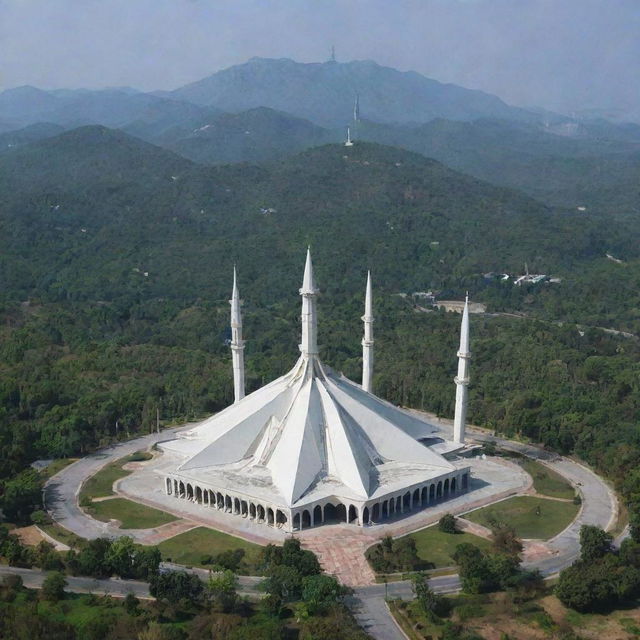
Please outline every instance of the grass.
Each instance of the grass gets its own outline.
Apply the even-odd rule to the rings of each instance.
[[[559,474],[539,462],[526,457],[521,463],[524,470],[532,476],[534,487],[537,493],[546,496],[564,499],[573,499],[576,493],[571,483]]]
[[[245,554],[240,572],[246,575],[255,575],[258,569],[262,547],[258,545],[224,533],[204,527],[198,527],[161,542],[158,546],[162,554],[163,560],[169,561],[188,566],[210,567],[201,563],[202,557],[209,555],[214,556],[219,553],[240,548],[244,549]]]
[[[443,532],[435,525],[409,535],[415,540],[418,556],[426,562],[432,563],[436,568],[441,567],[449,567],[455,565],[451,557],[455,550],[457,545],[464,543],[471,543],[485,550],[491,548],[491,541],[471,534],[462,532],[454,534],[449,534]]]
[[[167,523],[178,519],[174,516],[162,511],[133,502],[123,498],[113,498],[115,499],[92,503],[86,509],[91,516],[97,519],[105,522],[113,519],[121,521],[120,529],[143,529],[154,528]]]
[[[83,546],[86,541],[85,539],[75,534],[56,523],[50,523],[42,525],[38,525],[40,529],[56,540],[65,544],[72,548],[79,548]]]
[[[94,498],[114,495],[113,488],[114,482],[130,474],[132,472],[122,469],[123,465],[136,461],[147,460],[151,458],[150,454],[146,452],[137,452],[108,464],[84,482],[79,495],[80,502],[85,502]]]
[[[529,496],[517,496],[474,511],[463,516],[467,519],[479,524],[489,527],[492,519],[512,525],[519,537],[546,540],[556,535],[566,528],[576,517],[580,506],[569,502],[564,502]]]
[[[54,460],[46,467],[40,472],[41,477],[45,480],[49,479],[60,471],[74,462],[78,461],[78,458],[60,458]]]

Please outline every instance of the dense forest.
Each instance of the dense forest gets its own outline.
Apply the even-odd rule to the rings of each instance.
[[[457,299],[468,289],[473,299],[487,303],[489,314],[472,317],[471,421],[510,435],[518,434],[566,453],[574,452],[614,477],[632,501],[637,493],[640,345],[634,337],[608,333],[597,327],[640,333],[639,225],[617,223],[600,215],[553,208],[507,188],[493,186],[412,153],[380,145],[322,146],[262,167],[243,164],[207,168],[121,133],[100,127],[86,127],[22,146],[0,156],[0,453],[2,477],[10,478],[35,459],[81,454],[112,440],[152,429],[158,408],[165,424],[199,417],[227,406],[232,396],[228,319],[232,265],[236,262],[244,305],[248,388],[253,389],[285,372],[295,362],[299,332],[299,289],[306,245],[311,243],[319,286],[319,339],[324,361],[354,379],[359,379],[361,316],[366,269],[372,269],[375,288],[376,330],[376,391],[390,401],[452,416],[459,316],[415,307],[411,292],[432,290]],[[561,277],[561,283],[519,287],[484,277],[488,271],[520,273],[527,261],[530,270]],[[606,252],[624,259],[613,263]]]

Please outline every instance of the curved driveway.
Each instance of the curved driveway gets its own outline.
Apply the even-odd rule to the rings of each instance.
[[[579,529],[584,524],[596,525],[606,529],[614,524],[617,513],[617,501],[615,495],[603,480],[583,465],[532,446],[499,438],[469,428],[469,438],[481,442],[493,442],[502,448],[520,453],[540,461],[567,478],[576,486],[582,497],[582,507],[578,516],[571,525],[548,543],[554,554],[528,566],[537,568],[546,576],[553,575],[573,562],[579,553]],[[66,528],[83,537],[90,539],[106,535],[128,535],[141,540],[141,531],[115,529],[88,516],[78,507],[77,496],[82,482],[108,463],[169,438],[177,431],[188,427],[183,426],[113,445],[73,463],[51,478],[45,486],[45,505],[56,521]],[[410,581],[357,587],[350,602],[357,620],[373,637],[382,640],[402,640],[405,636],[398,628],[386,605],[385,596],[411,598],[413,594]],[[88,583],[108,588],[110,593],[118,593],[115,587],[126,589],[130,582],[117,580],[98,581],[88,578],[69,578],[69,589],[86,589]],[[433,589],[444,594],[460,590],[458,576],[452,575],[433,578],[430,582]],[[429,415],[428,421],[445,433],[451,428],[448,420],[435,420]],[[255,584],[245,578],[243,586],[249,593]],[[147,588],[136,586],[134,590]]]

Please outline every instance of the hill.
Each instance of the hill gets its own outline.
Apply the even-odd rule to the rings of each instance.
[[[206,78],[162,95],[203,105],[210,105],[226,111],[241,111],[263,106],[293,114],[325,127],[345,127],[352,118],[355,97],[359,94],[362,116],[378,122],[419,123],[439,117],[460,120],[472,120],[484,117],[491,117],[527,121],[539,120],[538,116],[522,109],[509,106],[497,97],[480,91],[466,89],[452,84],[444,84],[414,72],[403,72],[368,61],[309,63],[299,63],[289,59],[271,59],[253,58],[247,62],[218,72]]]
[[[454,172],[439,163],[402,150],[362,143],[348,150],[342,145],[321,146],[262,169],[242,165],[206,168],[120,132],[98,127],[86,127],[13,150],[0,158],[2,282],[21,295],[71,295],[100,300],[140,290],[140,278],[132,276],[136,268],[151,274],[144,282],[145,295],[184,298],[226,295],[229,263],[242,257],[244,271],[262,297],[272,302],[293,289],[300,248],[312,242],[325,281],[354,286],[362,269],[375,264],[380,285],[423,289],[451,284],[451,273],[470,276],[487,271],[519,268],[525,261],[543,273],[620,248],[614,235],[569,214],[561,216],[527,197]]]

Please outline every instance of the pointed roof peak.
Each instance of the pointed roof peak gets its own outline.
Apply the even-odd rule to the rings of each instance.
[[[237,277],[236,266],[234,262],[233,271],[233,280],[232,299],[235,299],[234,300],[239,298],[238,290],[237,285]]]
[[[468,293],[467,291],[462,317],[460,339],[460,344],[459,353],[465,354],[465,355],[469,353],[469,339],[470,327],[469,314]]]
[[[372,295],[372,288],[371,273],[369,270],[367,273],[367,279],[365,299],[365,314],[364,318],[368,321],[373,320]]]
[[[310,250],[310,246],[308,246],[307,250],[305,266],[303,280],[303,284],[300,290],[300,294],[316,294],[318,291],[316,287]]]

